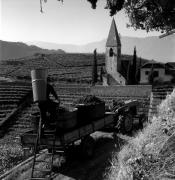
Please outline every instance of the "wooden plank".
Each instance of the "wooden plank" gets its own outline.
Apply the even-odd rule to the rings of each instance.
[[[97,121],[93,122],[94,127],[94,131],[95,131],[99,130],[103,128],[105,124],[104,118],[101,119]]]
[[[105,117],[105,125],[108,125],[114,122],[114,114],[112,114]]]
[[[92,133],[93,132],[93,128],[92,124],[90,124],[85,126],[81,128],[80,127],[79,133],[81,138],[82,137]]]
[[[74,130],[74,131],[67,133],[64,135],[64,139],[66,143],[70,143],[79,139],[80,138],[79,135],[79,131],[78,130]]]

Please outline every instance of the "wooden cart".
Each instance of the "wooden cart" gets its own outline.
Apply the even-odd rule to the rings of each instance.
[[[54,155],[60,152],[64,152],[64,150],[78,140],[81,140],[81,142],[83,154],[89,157],[93,155],[94,145],[94,141],[91,135],[93,132],[98,131],[109,128],[109,127],[115,134],[118,127],[118,125],[123,126],[126,132],[126,127],[127,129],[128,127],[127,132],[131,132],[132,128],[133,121],[135,117],[135,110],[131,107],[135,107],[138,104],[137,101],[126,101],[123,106],[121,106],[114,111],[112,112],[105,112],[104,116],[100,118],[91,121],[91,119],[87,124],[62,132],[59,133],[56,125],[52,124],[55,129],[45,129],[42,136],[40,133],[41,133],[41,122],[37,133],[33,131],[27,132],[21,136],[21,141],[23,146],[31,147],[35,146],[35,151],[33,164],[32,171],[31,179],[36,179],[36,177],[34,177],[34,171],[40,171],[37,169],[35,169],[36,162],[37,162],[36,158],[36,154],[38,154],[39,150],[46,148],[48,149],[50,154],[51,154],[52,159],[50,163],[51,167],[49,171],[49,172],[51,176]]]

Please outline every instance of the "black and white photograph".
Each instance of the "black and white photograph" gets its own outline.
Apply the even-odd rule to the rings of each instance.
[[[31,0],[0,0],[0,180],[170,180],[175,179],[175,0]]]

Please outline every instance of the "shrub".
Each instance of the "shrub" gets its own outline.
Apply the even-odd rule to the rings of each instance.
[[[175,76],[173,79],[172,77],[171,83],[175,84]]]
[[[161,179],[161,177],[165,176],[167,171],[167,166],[165,170],[165,163],[168,161],[173,160],[173,156],[174,152],[171,152],[170,156],[166,157],[161,157],[160,153],[163,146],[169,137],[174,131],[170,131],[173,127],[175,130],[175,89],[172,94],[167,96],[167,98],[163,101],[159,107],[158,112],[159,112],[157,117],[153,117],[152,122],[149,123],[146,128],[145,128],[140,132],[122,148],[122,150],[117,154],[113,160],[114,164],[119,164],[116,166],[111,168],[111,170],[108,175],[108,179],[126,180],[138,179],[138,180],[142,179],[146,180],[157,179]],[[175,161],[174,164],[175,166]]]
[[[3,171],[13,167],[15,165],[23,159],[23,152],[22,147],[18,144],[2,144],[0,147],[0,169],[3,170]]]

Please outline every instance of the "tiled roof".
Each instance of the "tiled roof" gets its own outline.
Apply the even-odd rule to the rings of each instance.
[[[165,64],[168,65],[169,65],[173,68],[175,68],[175,62],[169,62]]]
[[[153,64],[153,68],[159,68],[164,69],[165,67],[165,65],[160,63],[155,63],[151,62],[153,63],[148,63],[144,64],[141,68],[143,69],[144,68],[151,68]]]
[[[111,25],[107,41],[106,43],[106,47],[112,47],[121,46],[121,43],[119,35],[117,29],[116,24],[114,19],[113,18]]]

